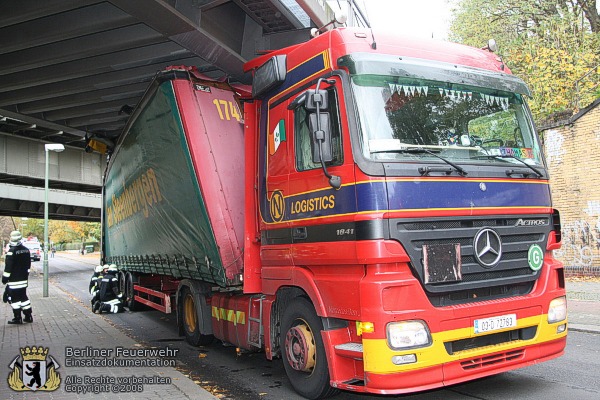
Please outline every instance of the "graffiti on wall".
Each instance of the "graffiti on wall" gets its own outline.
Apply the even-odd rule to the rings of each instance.
[[[554,252],[555,257],[561,260],[566,267],[575,269],[581,272],[588,272],[592,270],[598,270],[600,273],[600,201],[595,200],[593,201],[588,201],[588,207],[583,211],[590,216],[589,218],[566,222],[562,226],[562,247]]]
[[[563,155],[565,154],[565,150],[563,148],[564,136],[556,130],[548,130],[545,134],[545,146],[546,156],[548,163],[561,163]]]

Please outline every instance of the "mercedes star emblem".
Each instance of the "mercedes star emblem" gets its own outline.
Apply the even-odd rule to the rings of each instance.
[[[502,253],[502,244],[501,239],[497,232],[486,227],[477,233],[474,239],[474,256],[480,265],[490,268],[496,265],[500,260]]]

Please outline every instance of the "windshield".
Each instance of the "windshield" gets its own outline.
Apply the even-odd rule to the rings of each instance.
[[[352,85],[360,121],[362,150],[365,157],[377,161],[404,161],[425,159],[429,162],[435,158],[431,153],[439,154],[448,160],[463,163],[525,163],[535,166],[542,166],[540,150],[522,95],[499,90],[420,79],[364,74],[352,75]],[[416,148],[425,148],[431,152],[410,151]]]

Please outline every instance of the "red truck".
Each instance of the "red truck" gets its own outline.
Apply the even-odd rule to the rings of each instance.
[[[159,73],[132,115],[109,160],[104,182],[103,229],[103,260],[120,266],[129,309],[143,304],[176,315],[180,332],[193,345],[207,344],[215,338],[249,351],[264,351],[268,359],[281,357],[292,387],[309,399],[325,398],[341,390],[381,394],[397,394],[426,390],[476,379],[555,358],[563,354],[568,330],[563,267],[551,253],[561,245],[559,212],[552,208],[547,168],[525,98],[531,93],[492,51],[428,40],[410,40],[378,34],[376,43],[369,29],[342,29],[328,31],[307,42],[265,54],[244,65],[253,75],[252,88],[206,78],[192,67],[171,67]]]

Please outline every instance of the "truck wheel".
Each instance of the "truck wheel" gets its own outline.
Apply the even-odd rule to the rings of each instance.
[[[119,286],[119,292],[125,294],[126,286],[126,273],[122,271],[118,271],[117,273],[117,277]]]
[[[200,331],[197,309],[196,298],[189,288],[186,286],[182,288],[181,297],[182,305],[181,309],[183,326],[186,340],[190,345],[197,346],[208,345],[213,341],[214,337],[213,335],[203,335]]]
[[[125,289],[124,294],[126,297],[125,306],[131,311],[138,311],[142,308],[142,304],[134,300],[134,291],[133,286],[138,282],[138,278],[130,272],[125,273]]]
[[[292,301],[284,311],[281,323],[280,345],[284,367],[287,375],[292,385],[297,392],[308,399],[321,399],[337,394],[338,390],[330,386],[330,378],[326,355],[321,334],[323,327],[321,319],[317,316],[313,306],[310,301],[302,297],[298,297]]]

